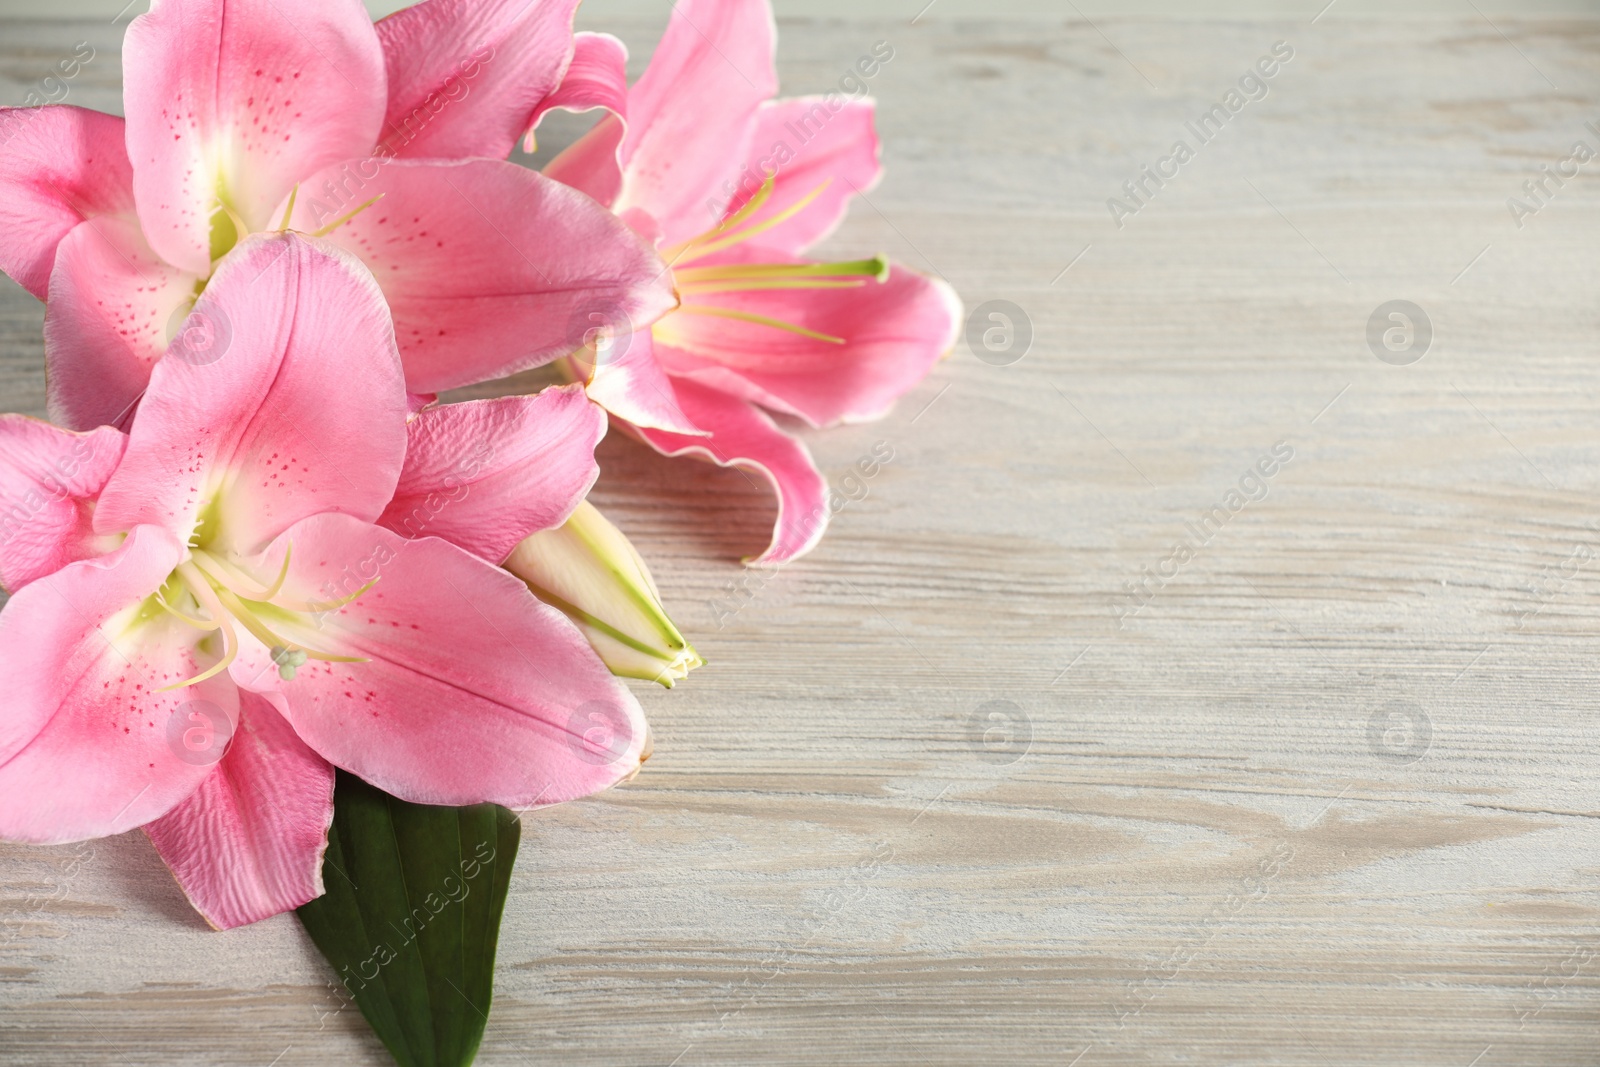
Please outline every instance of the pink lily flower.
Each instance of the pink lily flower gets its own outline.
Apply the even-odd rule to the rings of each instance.
[[[561,612],[539,602],[516,577],[437,536],[406,537],[392,529],[421,473],[441,469],[425,435],[407,433],[407,394],[388,312],[376,283],[353,256],[290,233],[248,238],[217,268],[195,311],[232,323],[232,341],[218,359],[196,362],[178,345],[156,364],[128,434],[106,426],[81,435],[18,416],[0,417],[0,576],[13,595],[0,614],[0,657],[10,688],[0,724],[0,838],[52,844],[144,828],[195,907],[220,929],[254,921],[318,896],[336,765],[410,802],[457,805],[489,801],[519,808],[579,798],[632,775],[647,753],[647,731],[637,704]],[[596,421],[557,399],[546,436],[517,435],[523,467],[508,528],[561,523],[593,481]],[[481,470],[464,482],[481,518],[505,487]]]
[[[120,425],[224,256],[250,233],[288,227],[329,238],[367,262],[389,302],[409,386],[426,394],[545,363],[573,349],[571,324],[592,313],[652,319],[677,302],[657,257],[614,217],[571,189],[504,160],[562,80],[574,50],[570,24],[578,0],[430,0],[373,25],[358,0],[157,0],[128,27],[123,55],[125,119],[66,105],[0,110],[0,268],[47,304],[45,329],[50,413],[71,428]],[[190,322],[186,346],[208,350],[229,323]]]
[[[802,254],[837,228],[853,196],[868,190],[881,175],[871,101],[839,95],[775,100],[774,24],[767,0],[679,0],[646,72],[630,89],[625,83],[623,46],[613,38],[580,34],[564,92],[613,112],[551,163],[545,172],[591,194],[660,246],[683,303],[655,323],[593,317],[595,348],[567,365],[595,399],[665,455],[690,455],[760,472],[777,490],[779,514],[772,543],[759,560],[772,564],[795,558],[818,543],[829,515],[826,484],[803,444],[777,426],[769,410],[818,426],[879,418],[951,348],[960,323],[960,302],[949,286],[876,257],[854,262],[813,263]]]
[[[606,429],[606,416],[578,384],[547,388],[538,394],[422,407],[407,423],[410,445],[398,490],[379,523],[408,537],[437,536],[504,568],[528,584],[533,593],[571,618],[609,669],[618,676],[650,680],[669,688],[704,662],[667,615],[649,568],[628,539],[584,499],[599,473],[592,453]]]

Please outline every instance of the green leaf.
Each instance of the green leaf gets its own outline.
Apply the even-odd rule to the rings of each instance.
[[[323,870],[326,893],[297,909],[299,919],[384,1044],[402,1067],[466,1067],[475,1057],[490,1010],[494,961],[501,917],[520,836],[520,823],[511,812],[492,803],[460,808],[407,804],[340,770],[335,791],[335,813]]]

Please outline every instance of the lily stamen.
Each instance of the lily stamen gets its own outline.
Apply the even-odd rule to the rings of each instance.
[[[845,339],[816,331],[785,321],[749,312],[728,308],[695,304],[685,304],[677,310],[681,314],[695,314],[732,319],[767,326],[825,342],[844,345]]]
[[[316,237],[323,237],[329,234],[383,198],[385,194],[380,193],[359,205],[355,208],[322,227],[310,233],[309,236]]]
[[[680,256],[702,243],[721,237],[737,227],[754,214],[770,197],[775,187],[775,175],[770,175],[750,200],[733,215],[724,220],[710,230],[695,237],[661,250],[661,258],[669,263],[676,263]]]
[[[289,228],[289,224],[295,205],[298,193],[299,183],[297,182],[291,189],[284,214],[278,228],[278,232],[286,232]]]
[[[153,596],[159,606],[182,622],[202,631],[209,632],[217,630],[219,626],[218,622],[211,621],[193,616],[173,606],[165,597],[160,589]]]
[[[830,184],[831,180],[822,183],[793,204],[772,216],[738,232],[728,232],[721,227],[688,243],[694,247],[681,261],[688,262],[735,246],[790,219],[808,207]],[[729,219],[730,223],[744,215],[757,202],[754,196],[741,212]],[[770,176],[762,188],[769,195],[774,178]],[[720,230],[725,236],[717,236]]]
[[[193,685],[223,671],[236,658],[240,644],[232,624],[236,622],[270,649],[281,678],[292,679],[296,669],[310,659],[328,662],[367,662],[365,657],[341,656],[302,646],[279,635],[263,620],[262,615],[275,615],[291,620],[294,615],[329,610],[330,605],[292,604],[283,602],[279,596],[287,577],[292,547],[286,547],[284,559],[273,585],[264,587],[244,574],[236,564],[204,550],[191,550],[190,558],[179,564],[174,574],[209,618],[196,617],[172,605],[161,590],[154,595],[157,603],[176,618],[200,630],[222,632],[226,648],[224,658],[197,676],[164,688],[168,690]],[[330,607],[336,608],[352,602],[373,586],[375,580]]]
[[[297,652],[304,652],[308,658],[326,662],[368,662],[367,658],[342,656],[324,652],[291,642],[279,636],[260,619],[258,612],[260,608],[271,608],[275,605],[258,602],[246,602],[224,586],[215,590],[217,596],[224,606],[253,636],[269,647],[286,647]]]
[[[249,632],[269,648],[278,645],[293,645],[293,643],[279,636],[255,615],[251,608],[232,591],[224,586],[214,587],[215,594],[225,609]]]
[[[871,279],[882,283],[888,280],[890,268],[888,258],[880,255],[864,260],[809,264],[744,264],[686,268],[674,273],[681,294],[691,295],[724,292],[795,289],[858,288]]]
[[[745,225],[773,195],[776,174],[768,176],[758,191],[740,209],[716,227],[695,238],[663,250],[661,254],[673,267],[673,278],[681,296],[700,296],[717,293],[799,289],[831,289],[860,288],[870,279],[886,283],[891,268],[888,259],[880,254],[869,259],[812,264],[800,263],[725,264],[700,267],[676,267],[678,262],[689,262],[731,248],[790,219],[807,208],[827,189],[829,182],[822,183],[793,204],[751,225]],[[732,308],[685,302],[677,309],[680,313],[730,319],[769,327],[831,344],[846,344],[846,339],[768,316]]]
[[[293,679],[299,667],[303,666],[309,657],[305,649],[292,649],[281,645],[273,647],[270,651],[270,658],[278,667],[280,677],[286,680]]]
[[[212,677],[227,669],[236,658],[239,648],[238,638],[230,623],[229,618],[204,575],[189,562],[179,563],[175,573],[200,606],[205,609],[214,621],[210,629],[221,630],[224,642],[224,656],[208,669],[186,680],[163,687],[157,691],[164,692],[195,685]]]
[[[830,289],[861,288],[867,283],[863,280],[806,280],[797,279],[748,282],[729,281],[696,283],[681,285],[678,290],[685,295],[701,295],[713,293],[789,289]]]
[[[197,566],[215,583],[223,584],[244,599],[264,602],[274,600],[278,595],[287,577],[292,555],[292,542],[286,546],[279,573],[271,586],[263,587],[241,572],[237,566],[224,559],[202,550],[194,550],[190,554]]]
[[[705,267],[689,267],[675,272],[675,279],[688,283],[703,281],[746,278],[757,279],[807,278],[816,277],[852,277],[869,278],[882,282],[888,279],[890,268],[890,261],[881,254],[868,259],[822,263],[736,264]]]
[[[320,614],[338,610],[358,599],[377,584],[378,579],[373,579],[349,595],[334,601],[322,602],[301,601],[285,602],[279,599],[278,604],[290,610]]]

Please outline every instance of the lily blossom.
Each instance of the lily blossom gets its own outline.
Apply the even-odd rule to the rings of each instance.
[[[0,491],[7,509],[0,537],[0,572],[13,595],[0,613],[0,659],[10,690],[0,725],[0,839],[53,844],[144,828],[195,907],[217,928],[249,923],[319,896],[336,765],[409,802],[458,805],[490,801],[519,808],[579,798],[632,775],[647,753],[647,731],[636,701],[598,660],[574,625],[505,571],[438,537],[407,538],[384,526],[407,462],[407,394],[388,312],[376,283],[355,258],[319,242],[289,234],[248,238],[218,266],[195,311],[232,324],[231,344],[218,359],[196,361],[178,345],[156,364],[127,434],[109,427],[81,435],[17,417],[0,419]],[[548,519],[560,522],[574,483],[591,477],[581,461],[551,476]],[[598,747],[589,737],[597,718],[613,727]]]
[[[520,543],[505,563],[506,568],[525,581],[538,598],[559,608],[575,622],[610,669],[617,675],[652,681],[669,688],[705,663],[664,611],[659,591],[649,568],[627,537],[592,505],[585,500],[561,527],[534,533]]]
[[[593,451],[606,429],[606,415],[577,385],[547,388],[539,394],[422,407],[407,423],[409,445],[397,492],[379,523],[406,537],[441,537],[517,575],[538,598],[567,614],[613,674],[657,682],[669,688],[704,662],[668,617],[648,567],[630,541],[585,498],[599,473]]]
[[[775,100],[774,27],[767,0],[679,0],[645,74],[629,88],[622,65],[627,53],[615,39],[580,34],[569,76],[571,94],[612,113],[548,165],[546,172],[608,204],[639,233],[658,243],[682,301],[679,309],[652,323],[594,316],[589,345],[564,363],[569,375],[586,383],[591,396],[658,451],[759,471],[778,492],[779,514],[772,543],[758,561],[773,564],[795,558],[818,543],[828,516],[826,483],[802,443],[778,427],[768,411],[818,426],[879,418],[951,348],[959,328],[961,304],[949,286],[879,258],[815,263],[803,253],[836,229],[853,197],[870,189],[881,175],[871,100],[826,96]]]
[[[612,215],[567,187],[504,160],[518,137],[559,87],[574,52],[570,23],[578,0],[429,0],[373,25],[358,0],[155,0],[128,28],[123,53],[125,119],[71,106],[0,110],[0,268],[47,304],[45,330],[50,410],[59,423],[81,429],[124,422],[150,375],[227,254],[250,234],[287,228],[327,237],[367,262],[389,302],[410,388],[425,394],[539,365],[571,350],[572,324],[593,313],[652,319],[677,302],[657,257]],[[209,350],[231,324],[204,322],[185,345]]]

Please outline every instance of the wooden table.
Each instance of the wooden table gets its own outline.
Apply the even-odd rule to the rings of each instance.
[[[598,498],[654,563],[670,607],[712,664],[674,692],[641,692],[656,729],[656,756],[633,784],[529,819],[501,940],[498,993],[480,1064],[1138,1064],[1594,1065],[1600,998],[1600,669],[1600,296],[1598,160],[1516,223],[1506,200],[1596,136],[1600,24],[1579,22],[1340,20],[1288,22],[1056,21],[784,21],[780,65],[788,91],[824,91],[880,39],[896,53],[874,82],[890,174],[831,243],[841,257],[880,250],[951,280],[969,304],[1010,300],[1031,322],[1032,347],[978,357],[965,343],[885,421],[808,437],[823,467],[839,480],[882,440],[894,459],[855,490],[818,552],[774,575],[742,571],[735,560],[765,543],[769,502],[739,474],[659,459],[612,439]],[[0,1061],[22,1064],[381,1064],[386,1060],[291,916],[223,935],[204,929],[140,833],[69,848],[0,847]],[[70,99],[117,111],[119,25],[7,24],[0,59],[10,102],[81,39],[98,50]],[[9,283],[0,295],[0,389],[6,409],[42,412],[41,308]],[[1206,145],[1187,130],[1281,39],[1294,56]],[[1118,228],[1106,203],[1182,138],[1195,153]],[[1395,299],[1418,305],[1432,329],[1384,346],[1373,313]],[[663,21],[613,24],[643,58]]]

